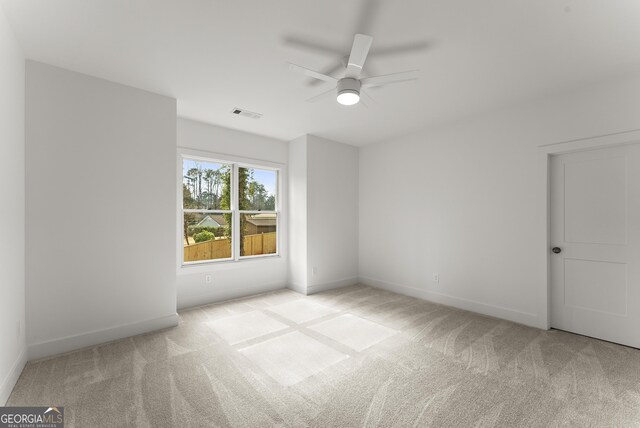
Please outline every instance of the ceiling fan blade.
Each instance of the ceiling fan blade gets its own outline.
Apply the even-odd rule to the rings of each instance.
[[[289,63],[289,67],[291,71],[299,72],[316,79],[325,81],[331,83],[336,83],[337,79],[332,77],[310,69],[300,66],[295,64]]]
[[[363,97],[360,98],[366,98],[369,103],[373,104],[377,104],[377,102],[375,98],[374,98],[364,90],[361,90],[360,93]]]
[[[334,95],[336,91],[335,87],[314,96],[306,100],[308,102],[313,103],[322,99],[328,95],[333,93]]]
[[[406,81],[419,79],[418,78],[419,69],[410,71],[402,72],[379,76],[375,76],[367,78],[361,80],[362,87],[372,87],[381,86],[394,83],[398,83]]]
[[[336,61],[333,65],[322,70],[321,73],[327,75],[331,76],[339,71],[343,71],[345,69],[348,58],[345,57],[342,61]],[[310,86],[316,86],[321,84],[319,80],[313,79],[309,83]]]
[[[364,34],[372,34],[373,24],[375,23],[375,19],[378,14],[378,12],[380,5],[380,0],[362,0],[362,8],[358,16],[358,20],[356,30],[356,32]]]
[[[355,34],[354,40],[350,56],[349,57],[347,68],[345,76],[351,78],[357,79],[359,77],[365,62],[373,40],[373,38],[369,36],[361,34]]]

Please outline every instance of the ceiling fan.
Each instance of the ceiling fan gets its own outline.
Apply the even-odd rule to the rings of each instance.
[[[373,40],[371,36],[356,33],[350,54],[345,69],[344,77],[340,78],[333,77],[295,64],[290,63],[289,66],[292,71],[299,72],[318,80],[328,82],[336,85],[335,87],[309,99],[306,101],[313,102],[334,91],[337,91],[337,102],[344,105],[353,105],[359,102],[362,94],[368,96],[363,90],[364,88],[384,86],[390,84],[403,82],[417,79],[419,70],[414,70],[384,75],[361,78],[361,74]]]

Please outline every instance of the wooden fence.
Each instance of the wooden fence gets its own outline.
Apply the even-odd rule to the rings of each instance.
[[[184,260],[185,262],[227,258],[231,258],[231,245],[229,239],[225,238],[224,239],[212,240],[189,245],[184,247]],[[243,256],[259,255],[266,254],[274,254],[276,251],[276,232],[271,232],[262,234],[248,235],[243,238],[244,250]]]

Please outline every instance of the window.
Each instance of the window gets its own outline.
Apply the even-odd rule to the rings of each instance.
[[[190,157],[182,157],[182,219],[183,265],[224,260],[237,260],[278,254],[278,192],[279,174],[277,169]]]
[[[240,243],[239,253],[241,257],[247,257],[265,254],[275,254],[277,243],[277,227],[278,221],[276,207],[277,171],[243,167],[237,167],[238,171]]]

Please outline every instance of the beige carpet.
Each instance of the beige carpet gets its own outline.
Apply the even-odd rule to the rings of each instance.
[[[307,297],[286,290],[186,311],[182,311],[179,327],[111,343],[28,364],[10,398],[8,405],[64,405],[68,427],[124,426],[165,427],[245,426],[250,427],[289,426],[337,427],[412,426],[490,427],[543,426],[640,426],[640,351],[559,331],[546,332],[363,286],[354,286]]]

